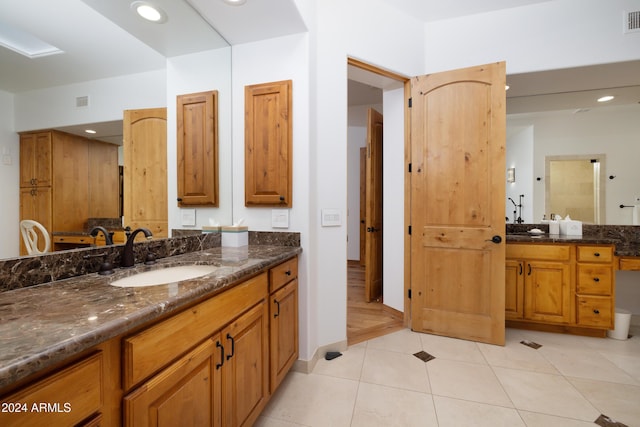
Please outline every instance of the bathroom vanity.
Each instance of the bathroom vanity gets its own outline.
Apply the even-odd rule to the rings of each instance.
[[[586,225],[586,234],[582,236],[544,235],[531,235],[525,231],[532,226],[508,226],[507,233],[505,280],[505,318],[508,327],[524,328],[604,337],[609,329],[614,329],[615,299],[615,272],[619,269],[633,270],[640,268],[640,249],[639,242],[632,227]]]
[[[92,274],[12,291],[0,293],[0,332],[4,341],[0,352],[0,425],[97,426],[190,425],[235,426],[252,424],[298,357],[298,304],[297,259],[300,247],[265,246],[238,248],[215,248],[162,259],[153,267],[137,266],[108,277]],[[135,273],[175,266],[204,264],[218,267],[213,273],[185,281],[146,287],[114,287],[111,282]]]

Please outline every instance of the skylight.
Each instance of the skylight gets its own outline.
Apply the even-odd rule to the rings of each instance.
[[[33,35],[21,29],[0,21],[0,45],[29,58],[34,58],[62,53],[63,51],[54,46],[47,43],[39,39]]]

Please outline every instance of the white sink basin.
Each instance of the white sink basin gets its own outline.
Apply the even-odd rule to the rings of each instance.
[[[204,265],[190,265],[188,266],[181,266],[171,267],[144,272],[132,275],[115,281],[109,284],[118,287],[138,287],[159,285],[164,284],[168,284],[200,277],[214,272],[217,268],[216,266]]]

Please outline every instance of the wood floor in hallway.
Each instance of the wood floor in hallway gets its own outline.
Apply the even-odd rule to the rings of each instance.
[[[364,277],[365,271],[363,266],[360,266],[359,261],[348,261],[348,276],[347,280],[348,290],[347,321],[347,334],[348,344],[351,345],[393,332],[398,330],[403,329],[403,314],[391,308],[385,306],[380,302],[373,302],[369,303],[365,302],[364,281]]]

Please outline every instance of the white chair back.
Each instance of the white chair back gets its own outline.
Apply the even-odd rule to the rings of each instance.
[[[48,252],[51,250],[51,240],[48,232],[44,226],[38,222],[33,220],[22,220],[20,223],[21,234],[26,248],[29,255],[34,254],[40,254]],[[40,251],[38,242],[39,238],[39,233],[41,234],[44,240],[44,249]]]

